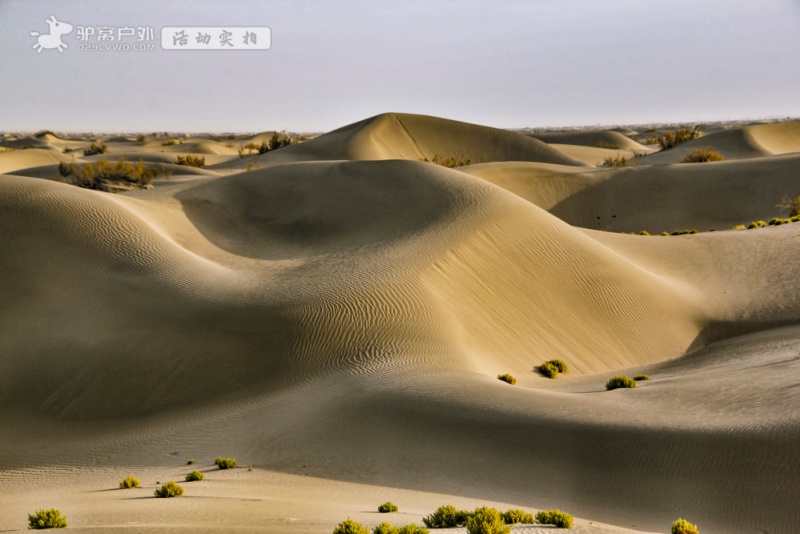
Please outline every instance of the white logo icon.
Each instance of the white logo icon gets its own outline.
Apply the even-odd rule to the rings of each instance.
[[[41,34],[37,32],[31,31],[29,35],[38,37],[37,43],[32,46],[40,53],[44,49],[58,49],[61,53],[68,45],[62,42],[61,36],[73,32],[73,27],[71,24],[57,20],[53,14],[46,20],[50,30],[49,34]]]

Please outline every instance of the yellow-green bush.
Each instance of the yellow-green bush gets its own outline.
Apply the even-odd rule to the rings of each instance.
[[[116,162],[112,162],[105,158],[80,165],[59,163],[59,174],[64,178],[71,177],[72,184],[80,187],[104,191],[110,191],[132,187],[139,188],[145,188],[149,187],[153,179],[161,175],[169,176],[171,174],[163,169],[159,170],[153,167],[148,167],[140,160],[134,164],[122,157]]]
[[[671,534],[700,534],[697,526],[681,518],[672,523]]]
[[[221,470],[234,468],[237,464],[236,460],[232,458],[225,458],[219,457],[215,459],[215,464]]]
[[[84,156],[89,156],[93,155],[106,153],[108,149],[107,145],[103,143],[99,144],[97,143],[93,143],[83,150]]]
[[[420,527],[415,524],[408,524],[398,529],[397,534],[429,534],[429,530],[425,528]]]
[[[425,162],[430,162],[438,165],[450,168],[465,166],[471,164],[471,160],[462,156],[463,157],[457,158],[452,156],[446,158],[437,153],[433,157],[431,160],[426,157],[419,160]]]
[[[512,385],[516,385],[516,378],[511,375],[507,373],[501,375],[497,375],[498,379]]]
[[[29,529],[67,528],[67,518],[61,515],[60,511],[56,509],[42,510],[38,510],[33,514],[28,514],[28,519]]]
[[[490,507],[481,507],[474,510],[466,522],[467,534],[507,534],[511,532],[511,526],[506,524],[503,518],[498,510]]]
[[[611,390],[621,388],[636,388],[636,381],[626,376],[616,376],[610,379],[606,385],[606,390]]]
[[[535,517],[536,522],[540,524],[547,524],[556,526],[558,528],[571,528],[573,524],[573,516],[565,512],[563,512],[557,509],[552,509],[550,510],[544,510],[537,513]]]
[[[140,481],[136,477],[131,475],[126,478],[120,482],[119,487],[121,489],[128,489],[135,488],[140,486]]]
[[[205,157],[197,157],[189,155],[185,156],[177,156],[176,164],[179,165],[189,166],[196,167],[201,167],[205,166]]]
[[[710,162],[721,161],[725,159],[723,155],[715,151],[713,147],[709,146],[709,147],[694,149],[682,159],[682,163]]]
[[[341,523],[334,529],[332,534],[370,534],[369,529],[365,526],[352,520],[353,519],[348,518],[347,520]]]
[[[196,481],[200,481],[204,479],[204,474],[198,471],[195,470],[185,475],[185,481],[187,482]]]
[[[154,491],[154,495],[159,498],[169,498],[182,496],[184,492],[183,488],[175,483],[174,481],[169,481]]]
[[[378,512],[383,513],[391,513],[396,512],[398,511],[398,507],[392,503],[390,502],[386,502],[378,507]]]
[[[430,515],[422,519],[426,527],[433,528],[452,528],[466,525],[466,521],[470,514],[470,512],[462,510],[458,510],[455,506],[448,504],[440,507]]]
[[[535,523],[535,519],[533,515],[522,510],[518,509],[511,509],[507,511],[500,514],[506,524],[531,524]]]
[[[396,527],[387,522],[383,522],[377,526],[373,530],[373,534],[398,534],[398,527]]]

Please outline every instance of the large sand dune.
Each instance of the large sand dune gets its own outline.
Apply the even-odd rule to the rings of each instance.
[[[670,237],[625,235],[609,232],[690,228],[723,230],[752,219],[782,216],[780,196],[800,193],[799,156],[788,154],[794,130],[755,129],[769,155],[738,161],[616,169],[591,167],[524,135],[423,116],[388,114],[363,121],[301,144],[183,174],[150,190],[114,195],[47,180],[24,167],[54,168],[54,162],[35,152],[0,175],[0,333],[0,418],[0,530],[23,530],[33,509],[58,507],[78,531],[209,532],[327,532],[348,516],[373,526],[386,518],[373,511],[388,499],[402,507],[393,523],[417,522],[439,505],[559,508],[575,513],[577,533],[666,532],[674,518],[689,517],[705,533],[798,532],[800,401],[796,393],[800,364],[800,296],[797,292],[798,224]],[[181,480],[191,457],[208,478],[187,484],[183,499],[149,499],[156,481]],[[115,141],[112,152],[163,161],[160,144]],[[610,376],[644,372],[653,378],[634,389],[604,391]],[[551,357],[567,360],[571,371],[550,381],[533,370]],[[474,164],[452,170],[422,160],[436,155],[470,159]],[[226,156],[204,141],[190,140],[175,152]],[[227,472],[211,469],[214,456],[234,456],[246,467]],[[118,481],[137,473],[146,488],[115,491]],[[495,379],[507,371],[519,379],[515,387]],[[550,532],[549,527],[517,526],[514,532]],[[264,168],[230,174],[252,161]]]

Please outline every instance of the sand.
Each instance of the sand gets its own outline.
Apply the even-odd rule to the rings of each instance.
[[[742,155],[717,163],[669,164],[674,155],[640,145],[616,130],[540,138],[416,114],[384,114],[279,150],[243,158],[231,147],[206,135],[167,146],[155,139],[108,138],[109,156],[136,157],[175,170],[151,189],[112,195],[53,181],[63,156],[81,162],[83,141],[47,136],[40,147],[0,153],[0,332],[0,419],[0,531],[25,531],[27,514],[38,508],[59,508],[77,531],[328,533],[347,516],[369,525],[418,522],[440,505],[569,510],[580,533],[668,532],[673,519],[688,517],[704,534],[799,531],[800,297],[793,268],[800,259],[800,223],[737,231],[732,226],[787,215],[778,205],[783,195],[800,195],[798,123],[780,123],[721,130],[689,143],[728,139],[725,150]],[[649,152],[636,168],[608,169],[577,156],[584,150]],[[152,499],[158,481],[177,480],[196,467],[207,475],[205,481],[186,483],[180,499]],[[637,388],[606,391],[604,385],[615,374],[650,374]],[[568,361],[570,371],[551,381],[534,370],[551,357]],[[205,155],[210,166],[199,169],[173,165],[175,155]],[[691,228],[701,233],[670,237],[619,234]],[[212,465],[216,456],[236,457],[240,467],[223,472]],[[436,154],[471,163],[449,169],[429,162]],[[144,487],[119,491],[118,482],[133,473]],[[377,514],[377,506],[389,499],[400,507],[399,514]],[[549,526],[515,526],[514,532],[553,532]],[[617,140],[620,149],[598,148],[596,138]],[[496,379],[501,372],[516,376],[515,387]]]

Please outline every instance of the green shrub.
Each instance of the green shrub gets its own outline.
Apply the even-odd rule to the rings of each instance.
[[[670,234],[668,232],[664,231],[659,235],[662,236],[669,236]]]
[[[177,156],[176,165],[182,165],[196,167],[201,167],[205,166],[205,157],[183,156]]]
[[[644,230],[643,230],[639,232],[639,236],[640,235],[648,236],[651,235],[648,231]]]
[[[204,474],[198,471],[195,470],[185,475],[185,481],[187,482],[196,481],[200,481],[204,479]]]
[[[633,379],[636,381],[645,381],[650,380],[650,377],[648,375],[644,374],[635,375]]]
[[[67,528],[67,518],[61,515],[60,511],[56,509],[42,510],[38,510],[33,514],[28,514],[28,519],[29,529]]]
[[[700,534],[697,526],[681,518],[672,523],[671,534]]]
[[[707,162],[722,161],[726,158],[719,153],[714,151],[713,147],[710,146],[705,148],[694,149],[681,160],[684,163]]]
[[[378,507],[378,512],[383,513],[389,513],[396,512],[398,511],[398,507],[392,503],[390,502],[386,502]]]
[[[542,375],[552,379],[556,377],[559,372],[558,368],[550,362],[546,362],[537,367],[539,371]]]
[[[236,467],[237,463],[235,459],[219,457],[215,459],[215,464],[222,470],[226,469],[230,469]]]
[[[506,524],[515,524],[519,523],[524,524],[532,524],[536,522],[533,515],[522,510],[518,509],[512,509],[500,514]]]
[[[506,534],[510,533],[512,527],[506,524],[499,511],[493,508],[485,507],[479,507],[473,512],[467,520],[466,527],[468,534]]]
[[[551,510],[544,510],[537,513],[535,517],[536,522],[540,524],[546,524],[553,525],[559,528],[571,528],[573,524],[573,516],[565,512],[555,509]]]
[[[154,495],[159,498],[165,498],[178,497],[183,495],[184,491],[182,487],[178,485],[173,481],[169,481],[154,491]]]
[[[341,523],[334,529],[332,534],[370,534],[369,529],[365,526],[352,520],[353,519],[348,518],[347,520]]]
[[[93,155],[106,153],[108,149],[106,144],[102,143],[102,144],[93,143],[83,150],[84,156],[89,156]]]
[[[383,522],[377,526],[373,530],[373,534],[398,534],[398,528],[394,526],[387,522]]]
[[[404,526],[397,530],[397,534],[429,534],[429,530],[425,528],[420,527],[415,524],[409,524]]]
[[[680,128],[674,132],[668,131],[659,136],[658,135],[648,138],[648,144],[653,144],[657,143],[663,149],[667,149],[679,144],[701,136],[704,125],[697,125],[692,128],[685,127]],[[650,141],[656,141],[654,143]]]
[[[454,505],[448,504],[439,507],[434,513],[422,519],[426,527],[433,528],[450,528],[464,526],[471,512],[462,510],[458,510]]]
[[[562,360],[558,359],[554,359],[547,362],[548,363],[552,365],[561,373],[566,373],[568,369],[567,363]]]
[[[679,230],[675,231],[670,235],[678,235],[697,234],[699,230],[694,229],[690,229],[692,230]]]
[[[449,168],[452,168],[470,165],[472,160],[462,157],[461,158],[451,157],[446,158],[437,153],[433,157],[431,160],[426,157],[419,160],[425,162],[430,162],[442,166]]]
[[[195,460],[193,459],[191,459],[187,461],[187,465],[191,465],[195,463]]]
[[[626,376],[614,376],[606,385],[606,389],[611,390],[619,388],[636,388],[636,381]]]
[[[511,375],[507,373],[506,374],[498,375],[497,376],[498,379],[512,385],[516,385],[516,378]]]
[[[134,476],[129,476],[121,481],[119,485],[119,489],[128,489],[135,488],[140,486],[140,481]]]
[[[147,167],[141,159],[135,164],[127,161],[123,156],[116,162],[112,162],[105,158],[92,162],[80,165],[59,163],[59,174],[64,177],[71,177],[73,185],[80,187],[104,191],[110,191],[133,188],[148,188],[154,178],[163,175],[167,177],[171,174],[163,169],[159,170],[153,167]]]

